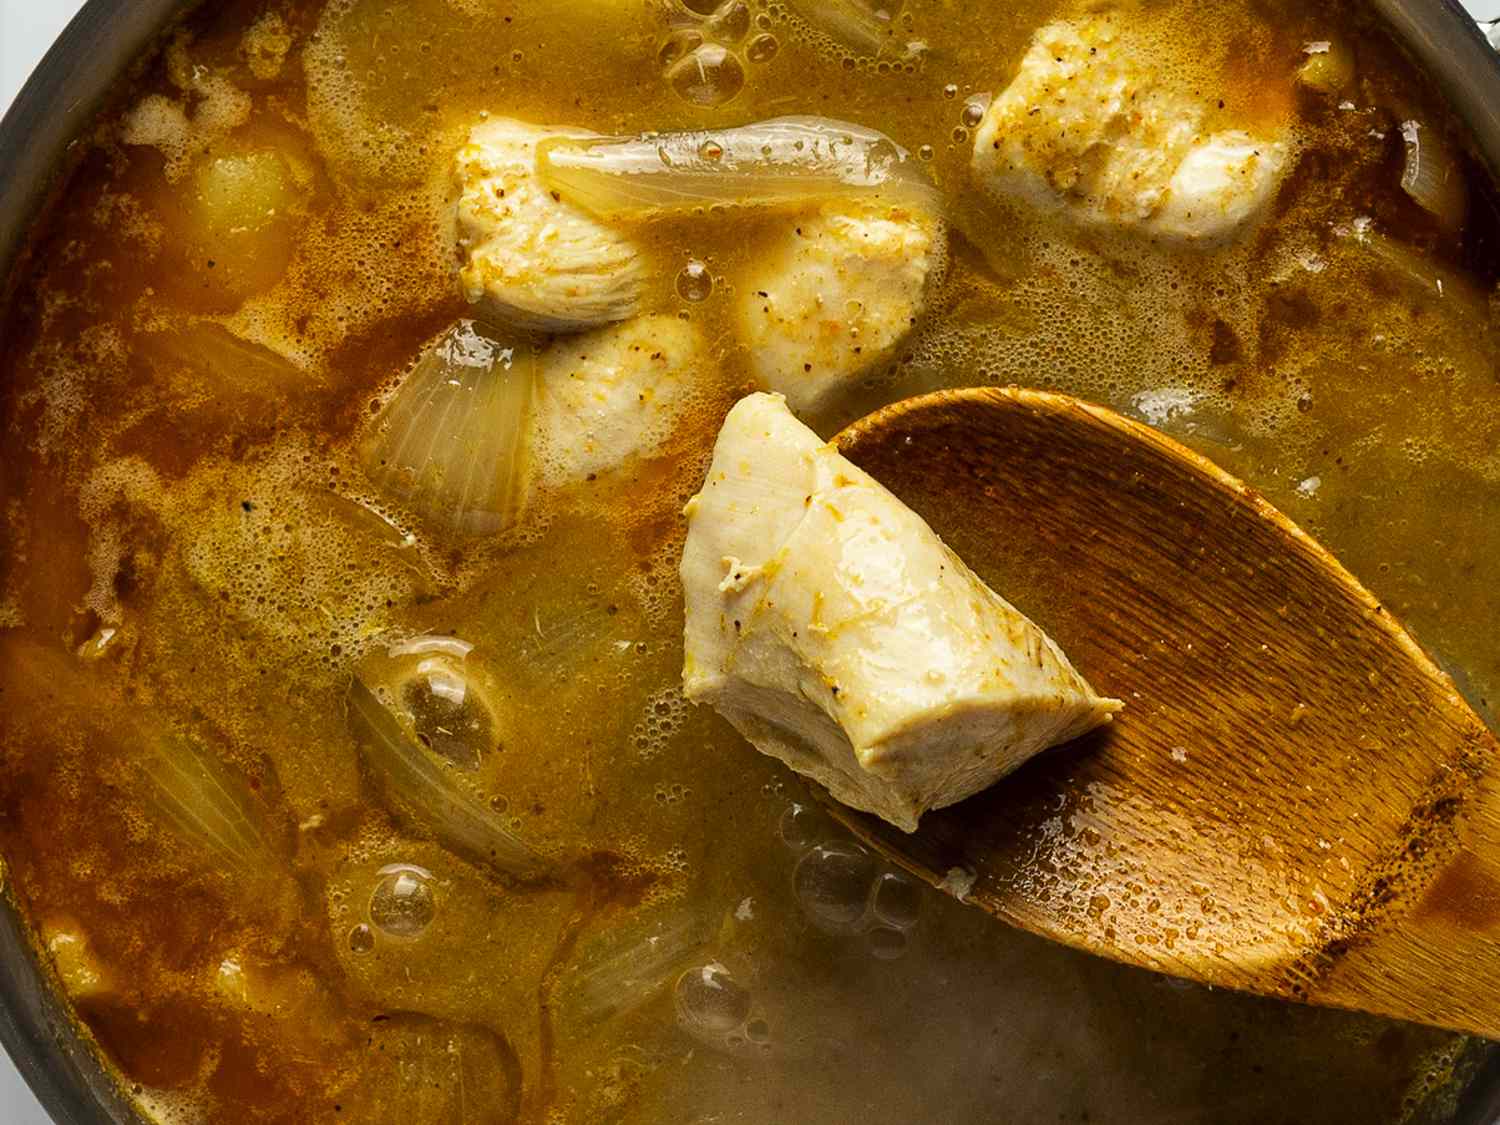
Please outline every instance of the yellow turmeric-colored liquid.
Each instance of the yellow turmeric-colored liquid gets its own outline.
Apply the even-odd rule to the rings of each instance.
[[[1297,124],[1298,161],[1267,223],[1227,249],[1167,248],[1068,227],[984,200],[968,183],[973,99],[1004,88],[1035,28],[1072,10],[1052,1],[907,0],[893,27],[921,50],[869,58],[803,21],[800,4],[666,0],[287,0],[208,5],[167,34],[91,129],[14,277],[3,321],[4,545],[0,565],[0,843],[8,879],[82,1024],[148,1112],[171,1122],[1189,1122],[1445,1122],[1485,1047],[1447,1033],[1207,990],[1105,963],[1015,932],[865,857],[812,807],[800,781],[681,697],[680,507],[697,487],[723,411],[754,382],[729,313],[736,282],[785,219],[748,211],[645,222],[647,307],[701,323],[716,377],[659,455],[549,494],[505,535],[451,541],[384,498],[359,467],[359,436],[428,340],[473,311],[454,284],[451,154],[483,113],[620,135],[813,113],[874,126],[919,157],[951,212],[949,266],[923,323],[891,362],[812,422],[825,434],[879,404],[935,387],[1010,382],[1071,391],[1151,421],[1243,477],[1322,539],[1442,660],[1486,716],[1500,675],[1500,478],[1493,194],[1474,166],[1468,223],[1446,232],[1401,191],[1401,121],[1419,119],[1463,152],[1464,136],[1426,80],[1354,3],[1253,1],[1120,4],[1121,18],[1155,21],[1170,63],[1215,76],[1216,122],[1248,126],[1290,112]],[[519,878],[451,845],[373,772],[349,719],[350,680],[421,634],[462,637],[483,711],[461,789],[548,861],[547,878]],[[683,29],[728,45],[741,86],[712,109],[685,102],[670,75]],[[1344,109],[1291,83],[1309,41],[1350,48],[1357,74]],[[809,896],[877,894],[859,918],[834,925]],[[715,280],[707,300],[685,301],[675,279],[695,259]]]

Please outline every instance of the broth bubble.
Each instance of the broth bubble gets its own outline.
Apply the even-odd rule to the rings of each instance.
[[[816,846],[806,853],[798,863],[794,872],[794,888],[803,912],[816,928],[831,934],[846,934],[858,931],[865,914],[871,886],[875,875],[875,863],[868,853],[854,845],[841,842],[830,842]]]
[[[352,927],[348,937],[349,948],[356,954],[370,953],[375,947],[375,938],[371,927],[362,923]]]
[[[746,46],[745,51],[747,60],[752,63],[764,63],[773,58],[779,52],[779,43],[774,35],[763,33],[752,39]]]
[[[416,938],[430,925],[436,915],[436,897],[432,888],[433,879],[429,872],[415,865],[393,864],[381,869],[381,878],[372,893],[369,905],[369,918],[373,925],[387,936],[404,939]]]
[[[709,28],[720,41],[728,43],[738,43],[748,33],[751,23],[751,11],[745,0],[727,0],[719,8],[708,24]]]
[[[689,52],[701,45],[705,39],[699,31],[692,29],[681,29],[670,34],[662,44],[658,53],[658,60],[664,69],[669,68]]]
[[[690,104],[707,108],[719,106],[731,101],[743,88],[745,80],[744,68],[737,56],[727,48],[715,43],[704,43],[694,49],[674,64],[667,72],[668,81],[680,98]]]
[[[779,834],[784,844],[795,851],[801,851],[813,845],[822,833],[823,825],[822,818],[811,807],[794,802],[782,814],[779,826]]]
[[[898,929],[909,929],[916,924],[920,912],[921,888],[914,880],[894,871],[888,871],[880,875],[876,883],[873,899],[874,914],[884,923]]]
[[[679,273],[676,280],[676,288],[679,295],[683,300],[694,303],[702,302],[711,295],[713,288],[713,278],[706,264],[697,260],[690,260]]]
[[[674,991],[674,1000],[679,1022],[686,1030],[716,1034],[733,1032],[742,1026],[750,1014],[751,1000],[750,993],[738,984],[722,964],[711,963],[684,971],[678,979]]]
[[[477,769],[485,752],[496,744],[494,723],[486,708],[469,690],[463,678],[436,662],[424,662],[417,677],[402,686],[402,701],[410,716],[418,739],[440,757],[460,768],[471,771]]]

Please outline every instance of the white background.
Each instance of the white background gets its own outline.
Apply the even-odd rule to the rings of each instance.
[[[81,4],[81,0],[0,0],[0,112],[8,106],[34,65]],[[47,1117],[28,1092],[7,1059],[0,1055],[0,1125],[50,1125]],[[1500,0],[1465,0],[1466,6],[1479,19],[1500,19]]]

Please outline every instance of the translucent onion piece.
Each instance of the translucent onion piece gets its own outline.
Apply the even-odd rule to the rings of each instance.
[[[681,908],[672,908],[620,926],[611,926],[581,945],[578,955],[560,979],[556,1005],[561,1017],[573,1025],[586,1028],[639,1008],[666,990],[680,972],[704,956],[707,925],[704,920]]]
[[[1445,266],[1436,258],[1385,234],[1376,228],[1371,220],[1363,218],[1348,226],[1336,226],[1333,231],[1335,239],[1368,262],[1370,267],[1388,278],[1397,279],[1405,285],[1408,298],[1417,298],[1423,301],[1437,300],[1459,307],[1459,316],[1473,323],[1483,323],[1489,315],[1486,295],[1474,283],[1471,277]]]
[[[902,7],[901,0],[787,0],[787,8],[810,27],[830,37],[859,56],[903,60],[919,57],[926,48],[922,42],[903,38],[897,18]]]
[[[368,770],[380,784],[396,812],[411,819],[452,850],[514,876],[538,875],[544,865],[540,856],[499,822],[498,817],[460,784],[451,771],[409,735],[401,723],[358,677],[352,679],[347,696],[348,718]]]
[[[408,1015],[380,1019],[369,1026],[368,1064],[360,1069],[357,1085],[341,1099],[355,1110],[347,1116],[349,1120],[392,1122],[401,1125],[510,1125],[520,1118],[521,1071],[514,1052],[504,1040],[485,1028]]]
[[[442,635],[425,635],[392,644],[387,651],[391,658],[440,654],[463,660],[467,658],[474,648],[472,644],[457,637]]]
[[[1430,128],[1409,119],[1400,126],[1406,151],[1400,187],[1420,206],[1434,216],[1445,230],[1456,231],[1462,226],[1467,208],[1467,187],[1459,163],[1444,138]]]
[[[463,319],[425,349],[409,375],[389,399],[360,448],[361,460],[371,480],[382,490],[443,531],[462,536],[491,535],[516,524],[524,507],[530,483],[528,433],[536,365],[529,345],[508,348],[481,333],[474,322]]]
[[[0,676],[6,684],[6,718],[17,730],[38,731],[44,722],[79,729],[111,746],[110,756],[128,757],[131,762],[130,790],[143,802],[149,815],[186,844],[204,852],[222,871],[272,880],[288,872],[286,840],[278,838],[271,812],[255,798],[244,776],[220,760],[211,747],[163,728],[158,717],[123,701],[99,674],[83,671],[75,658],[46,646],[17,638],[13,629],[0,642]]]
[[[161,821],[183,839],[199,845],[214,856],[223,868],[238,875],[261,876],[281,870],[285,866],[266,828],[263,817],[243,780],[207,749],[184,737],[169,736],[158,739],[140,766],[146,782],[148,805]]]
[[[262,398],[276,399],[305,390],[313,384],[311,377],[296,365],[267,347],[246,340],[216,322],[205,320],[142,335],[137,342],[141,354],[167,377],[186,375],[210,394],[229,390]]]
[[[600,216],[618,217],[726,206],[802,205],[827,198],[877,195],[935,212],[939,206],[938,195],[911,155],[882,133],[863,126],[817,117],[784,117],[729,129],[594,139],[552,138],[538,146],[538,163],[543,180],[574,203]]]
[[[330,491],[312,493],[308,503],[313,511],[328,518],[370,540],[393,551],[407,551],[416,545],[416,537],[405,531],[384,515],[362,502],[350,499]]]
[[[532,629],[516,638],[514,642],[528,669],[543,677],[564,677],[581,661],[598,659],[600,645],[619,632],[616,616],[603,601],[592,600],[580,607],[570,606],[559,599],[557,604],[538,605],[532,612]],[[615,636],[614,642],[622,652],[632,646],[624,637]]]

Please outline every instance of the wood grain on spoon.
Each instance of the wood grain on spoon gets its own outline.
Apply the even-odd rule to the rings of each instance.
[[[1079,948],[1201,981],[1303,1001],[1340,1006],[1500,1037],[1500,806],[1495,739],[1432,660],[1332,556],[1249,488],[1162,434],[1105,409],[1049,392],[987,388],[942,392],[895,404],[852,425],[836,438],[843,452],[917,510],[976,571],[1053,635],[1098,690],[1127,700],[1125,713],[1096,736],[1043,755],[983,795],[927,817],[914,836],[847,809],[838,814],[870,844],[939,884],[956,868],[976,874],[971,900],[1013,924]]]

